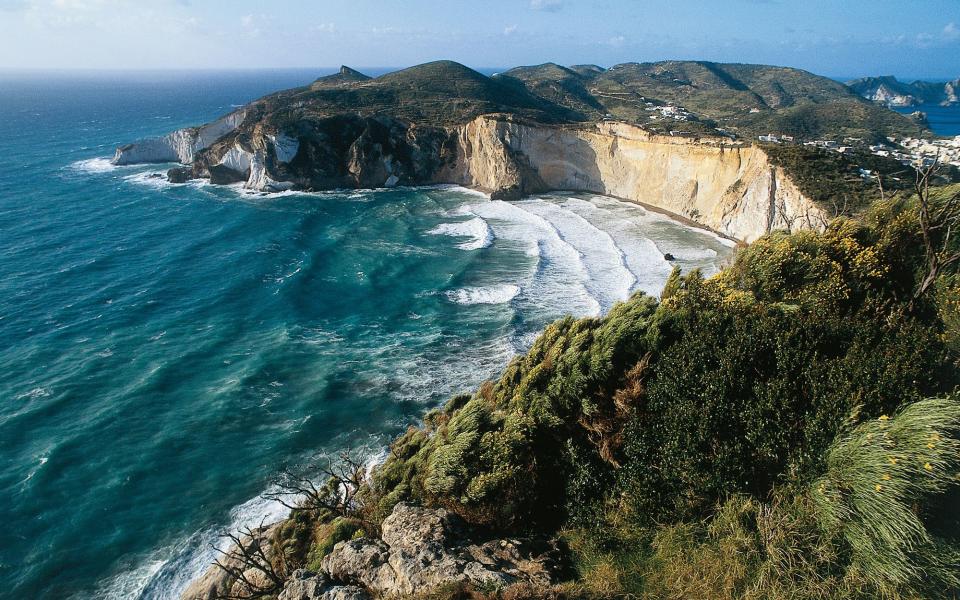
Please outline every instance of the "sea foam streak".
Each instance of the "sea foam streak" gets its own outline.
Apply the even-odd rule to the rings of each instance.
[[[479,217],[475,217],[466,221],[440,224],[426,233],[434,235],[444,235],[455,237],[469,238],[469,240],[458,244],[458,248],[466,250],[474,250],[489,247],[493,242],[495,238],[493,231],[485,220]]]
[[[446,294],[449,299],[459,304],[469,305],[482,304],[503,304],[509,302],[516,297],[520,290],[520,286],[509,284],[504,284],[485,287],[469,287],[448,291]]]
[[[601,311],[606,311],[617,301],[626,299],[632,290],[637,278],[627,267],[623,251],[608,233],[567,208],[541,199],[533,199],[517,204],[523,209],[541,217],[553,227],[557,235],[578,252],[587,276],[584,282],[585,286],[600,305]]]
[[[87,159],[74,162],[70,166],[73,170],[89,173],[103,173],[116,170],[118,167],[111,162],[109,158],[99,157],[97,158]]]
[[[270,500],[258,496],[232,509],[230,525],[223,529],[211,528],[197,532],[178,544],[161,549],[145,559],[138,567],[120,574],[106,581],[95,596],[104,600],[172,600],[178,598],[190,583],[205,572],[222,551],[227,550],[228,542],[222,535],[227,532],[238,532],[248,527],[253,528],[278,522],[288,516],[289,510],[276,500]]]

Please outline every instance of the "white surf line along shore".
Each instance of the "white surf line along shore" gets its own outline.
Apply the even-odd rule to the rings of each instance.
[[[452,300],[464,304],[494,304],[518,301],[526,307],[585,316],[598,316],[638,288],[655,296],[672,268],[655,243],[638,229],[638,218],[644,221],[666,220],[685,225],[631,203],[602,196],[590,198],[545,195],[516,202],[488,201],[462,206],[462,216],[474,215],[471,219],[439,225],[427,233],[468,238],[457,246],[468,251],[489,247],[497,237],[528,245],[528,254],[536,259],[534,269],[520,281],[450,291]],[[189,583],[204,573],[218,553],[210,545],[221,543],[220,533],[283,520],[289,512],[283,506],[258,496],[232,509],[226,527],[204,529],[173,546],[165,547],[145,557],[136,568],[107,580],[95,597],[112,600],[176,600]],[[708,260],[717,253],[709,249],[698,254],[680,247],[670,250],[678,255],[687,250],[689,260]],[[383,451],[371,453],[370,469]],[[295,192],[281,192],[276,195],[315,195]],[[445,185],[454,191],[473,191]],[[153,183],[126,177],[136,183]],[[333,195],[339,192],[326,192],[321,195]],[[706,235],[706,231],[688,227]]]

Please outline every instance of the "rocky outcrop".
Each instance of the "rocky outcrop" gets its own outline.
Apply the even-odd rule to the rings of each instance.
[[[282,591],[278,596],[277,600],[371,600],[370,594],[362,587],[350,585],[338,585],[332,582],[326,575],[314,573],[303,569],[294,572],[287,581]]]
[[[177,162],[185,164],[192,163],[199,152],[207,148],[226,135],[236,130],[246,117],[246,111],[238,110],[202,127],[181,129],[159,138],[152,138],[143,140],[117,148],[115,155],[112,161],[114,165],[127,165],[131,164]]]
[[[548,544],[538,544],[513,540],[492,540],[479,544],[469,537],[460,519],[443,509],[428,509],[400,503],[382,525],[382,539],[376,540],[365,538],[339,543],[323,561],[323,570],[333,581],[360,584],[378,596],[395,596],[428,591],[444,585],[455,583],[497,588],[520,582],[546,586],[552,583],[562,564],[557,550]]]
[[[898,81],[894,76],[882,76],[880,77],[867,77],[851,81],[846,84],[860,95],[875,102],[891,107],[904,107],[922,104],[940,104],[944,106],[950,106],[960,103],[957,92],[960,87],[960,79],[944,82],[916,81],[910,83]]]
[[[565,555],[552,542],[532,539],[523,540],[491,539],[469,529],[461,519],[444,509],[428,509],[401,502],[381,524],[381,538],[361,538],[337,544],[323,560],[319,573],[299,569],[289,575],[277,600],[367,600],[372,597],[385,598],[426,592],[451,584],[471,584],[479,587],[500,588],[516,583],[549,586],[566,573]],[[182,594],[182,600],[205,600],[243,593],[243,584],[230,577],[223,568],[213,565]],[[257,530],[252,543],[261,545],[270,557],[273,551],[270,542],[274,527]],[[231,553],[222,559],[228,567],[240,564]],[[256,581],[258,573],[245,573],[248,579]]]
[[[904,107],[911,106],[921,103],[916,97],[910,94],[906,94],[898,93],[890,89],[885,85],[881,84],[873,92],[866,95],[866,98],[875,102],[891,107]]]

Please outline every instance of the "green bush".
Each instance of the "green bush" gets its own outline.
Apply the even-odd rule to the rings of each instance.
[[[314,540],[306,559],[307,569],[319,573],[322,559],[328,555],[337,543],[352,539],[358,535],[362,535],[364,530],[361,523],[355,519],[337,518],[330,522],[318,525],[314,535]]]
[[[843,537],[850,549],[853,566],[880,589],[959,589],[960,585],[960,549],[955,540],[942,538],[929,531],[925,521],[935,504],[930,502],[960,484],[960,403],[949,399],[930,399],[909,405],[893,418],[883,416],[861,425],[835,443],[827,455],[827,473],[814,484],[812,494],[821,525],[825,531],[836,532]]]
[[[803,486],[822,473],[827,449],[845,425],[891,413],[903,404],[950,391],[957,384],[956,351],[949,343],[946,302],[932,297],[913,302],[913,292],[924,267],[916,214],[908,202],[888,200],[863,213],[861,221],[838,219],[824,232],[772,233],[740,252],[731,268],[706,281],[697,273],[671,275],[660,302],[642,295],[615,306],[604,319],[564,319],[549,326],[526,355],[516,358],[496,382],[488,382],[471,396],[459,396],[395,442],[389,459],[376,471],[369,498],[380,519],[401,499],[447,507],[473,523],[508,529],[555,529],[562,525],[600,527],[613,520],[641,525],[703,517],[734,493],[763,500],[776,486]]]

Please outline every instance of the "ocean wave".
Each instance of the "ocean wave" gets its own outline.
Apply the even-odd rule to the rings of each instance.
[[[491,304],[502,304],[507,303],[514,299],[520,291],[520,287],[512,284],[503,284],[499,285],[479,287],[466,287],[446,292],[446,296],[453,302],[464,305]]]
[[[559,235],[557,229],[546,219],[523,208],[519,204],[500,201],[492,201],[470,206],[470,210],[490,223],[497,237],[517,242],[522,245],[524,254],[534,259],[533,268],[521,284],[521,300],[524,308],[556,314],[599,315],[602,309],[601,305],[590,293],[585,284],[589,278],[581,253]]]
[[[443,223],[426,232],[432,235],[444,235],[454,237],[471,238],[467,241],[457,244],[457,247],[466,250],[475,250],[489,247],[493,243],[495,236],[492,230],[486,221],[478,216],[466,221],[451,223]]]
[[[604,229],[595,225],[564,205],[541,199],[531,199],[519,203],[519,207],[541,217],[555,230],[557,236],[577,251],[586,274],[584,284],[591,296],[599,302],[602,312],[606,311],[617,301],[625,300],[630,294],[638,279],[628,266],[624,251],[613,237]]]
[[[158,189],[162,189],[184,184],[175,184],[169,181],[164,173],[153,171],[147,171],[129,175],[123,177],[124,180],[132,183]]]
[[[111,162],[110,158],[101,157],[88,159],[73,162],[70,166],[73,170],[88,173],[104,173],[113,171],[119,168]]]
[[[223,536],[228,532],[238,532],[246,528],[270,525],[286,518],[290,511],[279,501],[265,498],[260,495],[232,509],[230,516],[230,524],[222,528],[209,528],[197,532],[178,543],[161,549],[146,557],[135,566],[104,581],[93,597],[103,600],[177,600],[191,582],[201,576],[222,552],[228,550],[229,540]],[[284,499],[288,504],[293,497]],[[276,491],[271,488],[263,493]]]
[[[693,262],[698,261],[704,261],[713,260],[718,257],[717,251],[710,248],[683,248],[681,249],[674,249],[670,252],[676,260]]]

